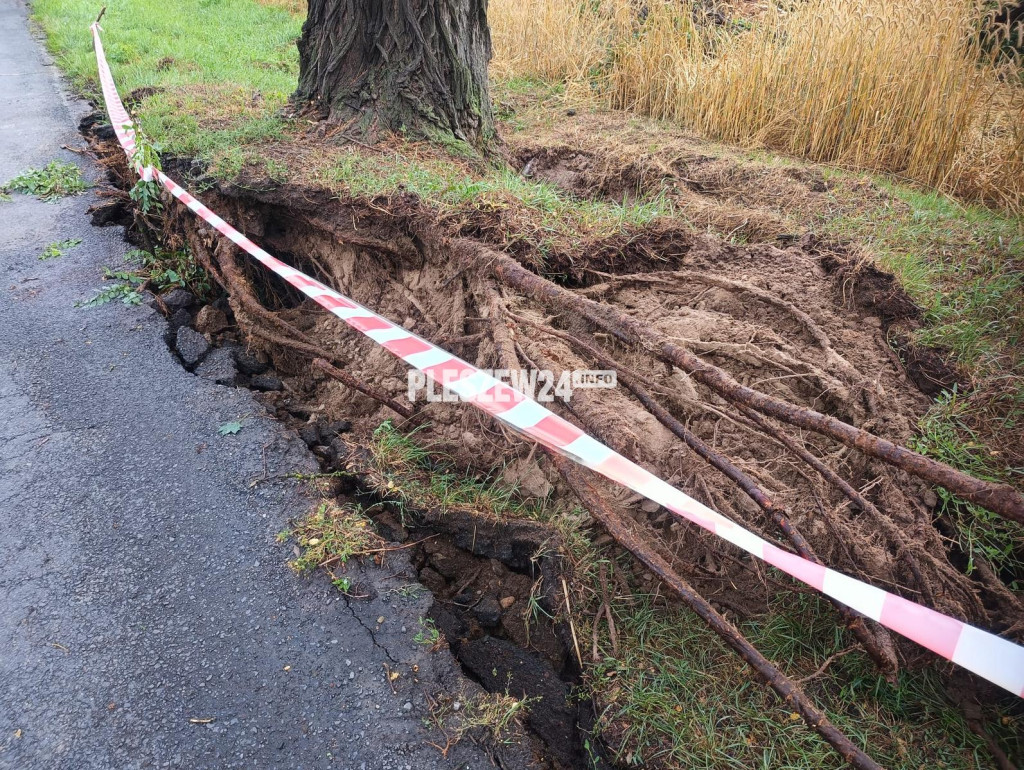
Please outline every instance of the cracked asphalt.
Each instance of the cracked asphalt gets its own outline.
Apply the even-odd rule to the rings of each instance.
[[[485,752],[465,741],[444,757],[426,742],[443,740],[423,727],[427,694],[456,691],[464,682],[448,652],[432,654],[412,639],[432,600],[425,591],[408,597],[395,590],[415,579],[399,553],[381,570],[366,567],[354,573],[354,582],[374,599],[348,602],[321,577],[299,578],[284,567],[291,546],[275,543],[275,534],[312,504],[298,483],[273,478],[292,470],[313,471],[315,462],[297,436],[271,419],[246,391],[217,386],[185,372],[163,342],[164,320],[148,306],[74,307],[98,290],[102,266],[119,264],[127,248],[118,228],[91,228],[85,210],[98,199],[94,192],[48,204],[22,195],[0,205],[0,607],[0,768],[350,768],[354,770],[491,767]],[[87,107],[65,95],[54,68],[29,33],[25,6],[18,0],[0,0],[0,182],[56,158],[77,163],[93,182],[101,175],[88,158],[60,147],[84,148],[75,126]],[[65,257],[40,262],[37,255],[52,241],[83,238]],[[235,436],[218,436],[219,425],[240,418],[245,427]],[[390,683],[385,665],[400,676]]]

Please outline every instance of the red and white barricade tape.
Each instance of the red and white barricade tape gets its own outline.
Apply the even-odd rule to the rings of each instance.
[[[527,437],[640,494],[871,619],[1021,697],[1024,697],[1024,647],[781,549],[707,507],[585,434],[578,428],[511,387],[273,257],[202,204],[160,170],[135,166],[144,179],[156,179],[174,196],[198,216],[262,264],[349,325],[452,392]],[[106,61],[97,23],[91,26],[104,99],[114,130],[130,161],[134,163],[136,145],[133,124],[120,99]]]

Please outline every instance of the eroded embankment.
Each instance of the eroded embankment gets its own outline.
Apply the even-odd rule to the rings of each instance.
[[[555,409],[605,443],[771,541],[811,553],[829,565],[993,630],[1011,629],[1021,616],[1019,601],[984,567],[967,577],[963,555],[951,551],[934,521],[935,496],[926,483],[823,435],[797,431],[731,400],[646,347],[573,310],[563,293],[594,300],[644,325],[657,337],[688,349],[744,384],[801,409],[815,409],[902,444],[928,404],[887,342],[887,332],[913,322],[915,309],[889,276],[846,260],[842,250],[808,238],[785,247],[735,244],[663,225],[621,234],[572,253],[539,251],[522,240],[512,254],[535,274],[552,279],[537,291],[512,278],[489,242],[501,242],[502,211],[445,221],[412,195],[370,200],[337,200],[324,191],[251,179],[213,187],[204,194],[211,206],[280,258],[482,368],[564,371],[616,367],[621,386],[614,390],[577,390]],[[209,342],[237,346],[259,365],[240,370],[237,352],[232,384],[255,386],[267,406],[305,431],[326,468],[349,470],[353,449],[329,433],[344,420],[356,444],[368,442],[376,426],[397,415],[387,400],[405,404],[406,367],[243,256],[203,224],[172,207],[164,235],[169,244],[187,244],[228,297],[199,326]],[[438,517],[428,526],[447,538],[417,547],[421,579],[440,598],[436,619],[468,670],[488,687],[501,688],[502,677],[473,662],[515,658],[519,666],[527,649],[550,670],[533,685],[563,688],[573,671],[564,633],[555,625],[526,640],[514,615],[536,598],[537,559],[489,554],[477,541],[479,520]],[[719,609],[740,620],[761,615],[777,590],[791,588],[744,554],[635,495],[601,483],[599,493],[646,536],[651,548]],[[573,501],[567,482],[545,455],[463,404],[419,402],[405,424],[419,426],[418,440],[448,454],[460,468],[498,474],[528,498]],[[921,650],[879,628],[856,623],[860,640],[887,670],[919,660]],[[345,384],[311,363],[317,357],[345,372]],[[176,322],[183,329],[200,321],[194,310]],[[653,579],[637,565],[632,579],[645,586]],[[405,525],[380,521],[399,540]],[[171,174],[187,178],[192,165],[178,164]],[[573,753],[554,761],[566,767],[579,760]],[[548,594],[546,609],[554,614],[558,601]],[[567,708],[553,722],[576,719]]]

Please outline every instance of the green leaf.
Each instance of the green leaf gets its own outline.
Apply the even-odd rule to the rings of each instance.
[[[226,422],[219,427],[218,434],[222,436],[237,434],[242,428],[242,423],[236,420],[234,421]]]
[[[48,245],[41,253],[38,257],[39,260],[47,260],[62,257],[70,249],[81,244],[83,239],[73,238],[54,242]]]

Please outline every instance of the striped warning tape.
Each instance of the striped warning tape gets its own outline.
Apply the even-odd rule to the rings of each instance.
[[[266,267],[349,325],[441,385],[527,437],[640,494],[888,628],[1021,697],[1024,697],[1024,647],[781,549],[698,502],[607,447],[520,392],[273,257],[210,210],[161,171],[135,163],[136,142],[133,124],[119,97],[103,51],[98,22],[92,28],[101,85],[107,109],[118,140],[144,180],[156,179],[190,210]]]

